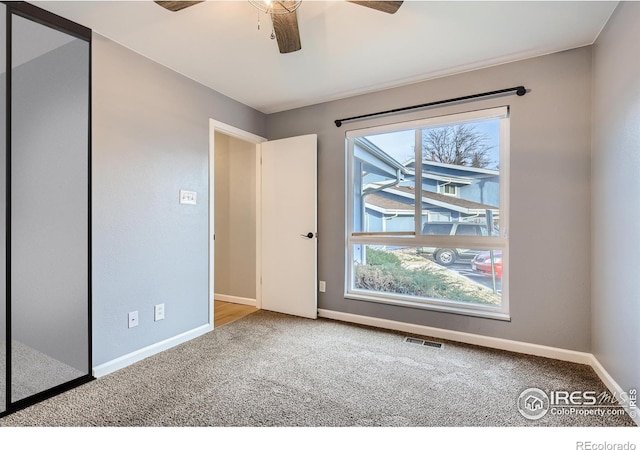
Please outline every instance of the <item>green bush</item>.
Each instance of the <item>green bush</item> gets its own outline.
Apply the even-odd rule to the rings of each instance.
[[[401,267],[401,262],[400,258],[396,255],[388,251],[378,250],[370,247],[366,249],[366,253],[367,265],[374,266],[394,266]]]
[[[469,287],[452,281],[444,276],[440,270],[434,270],[427,267],[416,269],[403,268],[401,259],[392,252],[367,248],[367,264],[355,266],[355,287],[359,289],[393,293],[427,298],[444,299],[473,303],[486,303],[469,291]],[[479,292],[483,289],[478,285]]]

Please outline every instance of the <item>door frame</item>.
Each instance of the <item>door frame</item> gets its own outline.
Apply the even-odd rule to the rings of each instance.
[[[255,145],[255,152],[256,210],[256,307],[260,310],[262,297],[261,292],[261,205],[261,143],[266,142],[266,138],[262,137],[225,123],[209,118],[209,158],[208,171],[209,175],[208,198],[209,217],[208,229],[209,281],[208,285],[209,301],[209,323],[212,330],[214,328],[215,274],[215,187],[215,134],[220,133],[251,143]]]

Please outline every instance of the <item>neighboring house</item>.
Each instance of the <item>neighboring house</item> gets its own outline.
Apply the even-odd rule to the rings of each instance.
[[[353,181],[362,185],[361,193],[364,200],[355,198],[355,203],[361,205],[362,218],[355,218],[357,224],[362,220],[361,230],[368,232],[408,231],[414,228],[416,185],[415,160],[409,160],[403,164],[395,160],[381,149],[365,138],[357,138],[354,143],[354,153],[361,167],[353,172],[361,176]],[[499,216],[499,170],[461,166],[425,160],[422,164],[421,187],[423,223],[441,221],[453,222],[462,221],[473,221],[486,222],[487,211],[491,211],[495,221]]]

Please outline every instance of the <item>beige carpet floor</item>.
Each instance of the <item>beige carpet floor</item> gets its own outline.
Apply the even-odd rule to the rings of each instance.
[[[517,409],[517,397],[526,388],[535,387],[545,391],[560,390],[607,391],[589,366],[447,342],[439,349],[404,342],[404,334],[322,319],[310,320],[262,311],[253,314],[193,340],[36,405],[0,419],[0,426],[205,427],[276,427],[289,426],[324,427],[535,426],[635,426],[627,415],[588,416],[584,415],[548,415],[538,420],[525,419]]]

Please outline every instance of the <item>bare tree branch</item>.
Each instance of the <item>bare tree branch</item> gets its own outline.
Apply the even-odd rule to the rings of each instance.
[[[476,129],[475,126],[467,124],[457,125],[431,129],[426,132],[423,136],[422,149],[423,158],[430,160],[449,164],[485,168],[491,164],[490,153],[492,147],[488,145],[489,137],[484,133]]]

